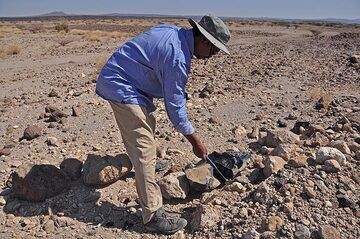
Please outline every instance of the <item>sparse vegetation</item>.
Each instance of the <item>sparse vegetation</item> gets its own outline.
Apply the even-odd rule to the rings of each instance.
[[[73,42],[73,39],[65,39],[63,40],[62,40],[58,43],[62,46],[65,46],[70,43]]]
[[[66,33],[70,32],[69,31],[69,27],[67,23],[65,22],[61,23],[59,23],[55,25],[55,30],[58,32],[64,31]]]
[[[4,58],[7,55],[16,55],[20,53],[21,51],[21,46],[18,44],[12,44],[10,45],[5,46],[1,47],[0,48],[0,58]]]
[[[317,36],[321,34],[323,32],[317,29],[310,29],[310,33],[311,32],[313,36]]]

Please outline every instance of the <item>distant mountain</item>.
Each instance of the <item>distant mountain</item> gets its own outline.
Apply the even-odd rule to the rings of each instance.
[[[331,22],[343,23],[350,24],[360,24],[360,19],[344,19],[332,18],[329,18],[325,19],[320,19],[320,21]]]
[[[41,17],[55,17],[68,16],[72,16],[61,11],[55,11],[53,12],[47,13],[39,15],[36,16]]]

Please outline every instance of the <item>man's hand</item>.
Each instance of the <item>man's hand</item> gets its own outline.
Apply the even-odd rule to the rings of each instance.
[[[187,139],[192,145],[193,147],[193,151],[194,153],[198,158],[205,159],[207,155],[207,150],[206,146],[202,143],[198,135],[194,133],[190,135],[184,135]]]

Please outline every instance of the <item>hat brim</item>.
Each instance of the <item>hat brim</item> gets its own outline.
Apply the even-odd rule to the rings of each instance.
[[[198,23],[191,19],[188,19],[189,22],[192,27],[196,27],[210,42],[218,48],[223,51],[227,54],[230,55],[230,53],[226,46],[221,42],[214,37],[200,25]]]

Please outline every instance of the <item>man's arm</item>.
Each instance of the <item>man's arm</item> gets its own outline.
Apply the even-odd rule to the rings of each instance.
[[[195,133],[188,135],[184,135],[187,139],[192,145],[193,147],[193,151],[196,156],[202,159],[205,159],[207,155],[207,149],[205,145],[202,142],[199,136]]]

